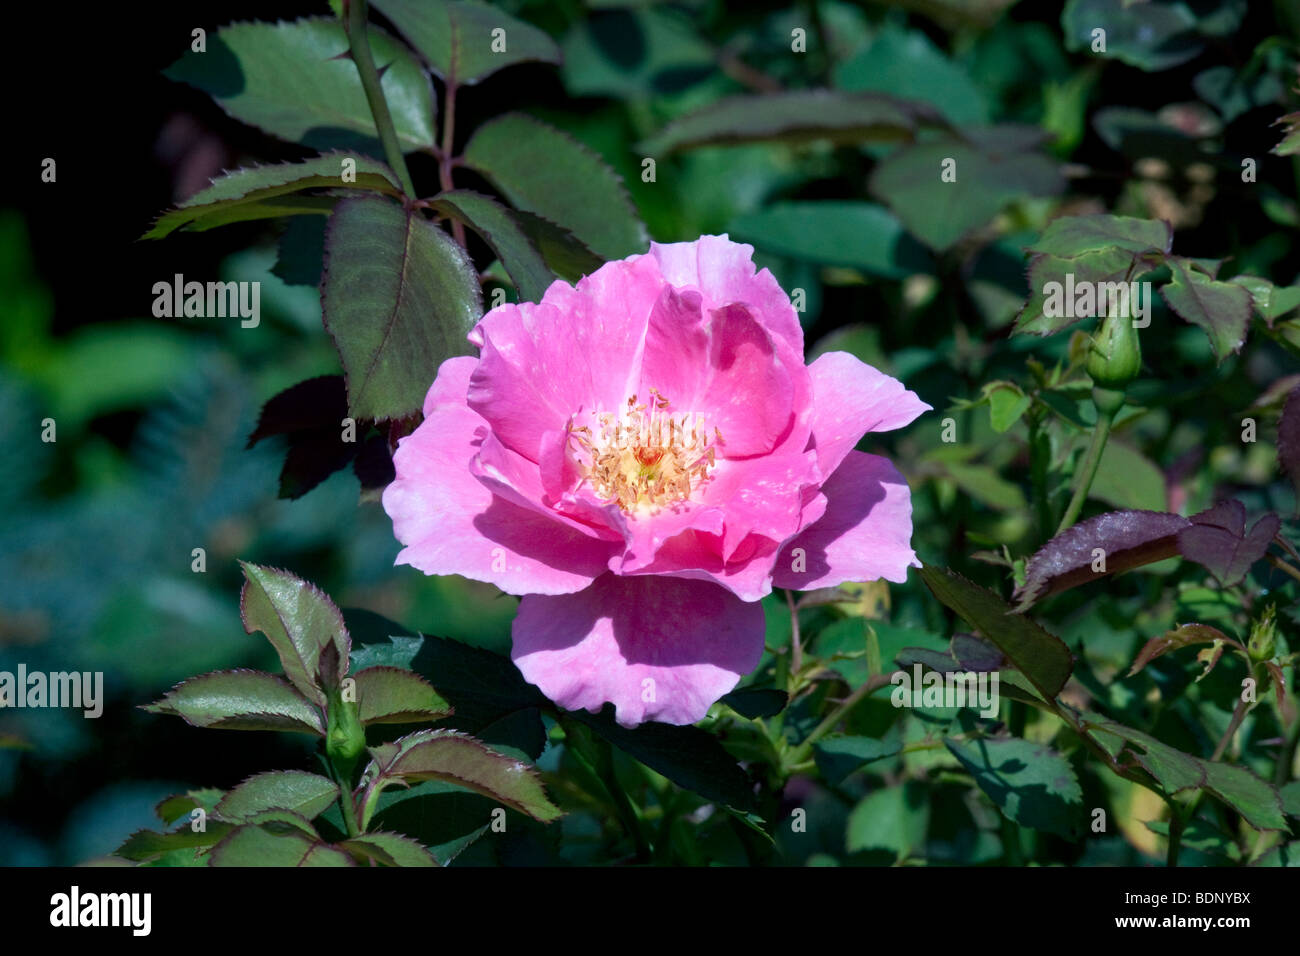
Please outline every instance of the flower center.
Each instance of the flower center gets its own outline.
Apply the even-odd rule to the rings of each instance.
[[[702,416],[694,413],[671,414],[671,402],[652,387],[650,402],[642,404],[634,394],[619,413],[600,413],[594,416],[595,429],[587,425],[576,426],[571,417],[568,428],[568,444],[580,473],[602,500],[617,504],[626,513],[644,509],[652,513],[688,499],[694,489],[710,479],[717,447],[724,444],[720,431],[715,427],[711,439]]]

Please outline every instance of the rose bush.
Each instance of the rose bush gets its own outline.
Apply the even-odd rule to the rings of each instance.
[[[652,244],[648,253],[610,262],[573,285],[556,280],[539,303],[506,304],[485,314],[469,336],[481,355],[444,361],[424,401],[424,423],[399,443],[383,504],[404,547],[396,559],[429,574],[461,574],[523,597],[513,627],[513,658],[526,678],[562,707],[595,711],[612,701],[620,724],[695,722],[760,661],[765,622],[758,601],[774,587],[805,589],[880,578],[901,583],[914,560],[909,486],[888,459],[853,450],[865,433],[901,428],[929,407],[899,382],[844,352],[830,352],[805,366],[802,329],[788,297],[768,270],[755,270],[750,246],[707,235],[692,243]]]

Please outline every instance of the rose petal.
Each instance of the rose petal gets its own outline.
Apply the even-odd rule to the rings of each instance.
[[[827,500],[825,514],[786,544],[777,560],[773,583],[779,587],[803,590],[831,586],[848,581],[858,582],[881,579],[904,584],[908,566],[920,567],[910,543],[912,529],[910,492],[903,476],[886,458],[852,451],[821,488]],[[796,570],[802,561],[803,570]]]
[[[612,547],[495,495],[472,475],[469,466],[488,427],[481,417],[464,405],[438,404],[414,433],[401,439],[393,460],[398,477],[383,491],[382,504],[393,522],[395,536],[405,545],[395,563],[411,565],[428,574],[456,574],[493,584],[511,594],[558,594],[581,590],[605,569]]]
[[[623,577],[606,573],[581,593],[561,596],[525,596],[513,626],[513,658],[526,679],[563,708],[598,712],[607,701],[615,705],[617,721],[627,728],[651,719],[679,725],[698,722],[716,700],[734,688],[741,676],[756,667],[763,651],[764,617],[760,604],[740,601],[724,589],[710,583],[661,577]]]
[[[844,352],[827,352],[808,366],[812,381],[812,433],[823,473],[830,474],[864,435],[870,432],[893,430],[902,427],[930,408],[900,382]]]

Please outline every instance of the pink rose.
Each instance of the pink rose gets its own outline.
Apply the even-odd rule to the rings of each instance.
[[[805,367],[801,326],[787,296],[767,269],[755,273],[750,246],[707,235],[694,242],[650,246],[650,253],[608,263],[573,286],[557,280],[538,304],[504,305],[487,313],[469,336],[481,355],[444,361],[424,402],[424,421],[395,451],[396,478],[382,496],[403,549],[396,559],[430,574],[461,574],[523,597],[513,627],[513,658],[527,679],[563,708],[596,710],[613,701],[619,724],[695,722],[759,662],[765,641],[761,598],[775,587],[806,589],[881,578],[902,583],[909,566],[919,566],[911,546],[911,501],[905,479],[887,459],[853,450],[865,433],[901,428],[930,407],[897,381],[844,352],[831,352]]]

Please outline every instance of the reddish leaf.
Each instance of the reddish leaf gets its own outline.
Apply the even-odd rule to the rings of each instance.
[[[1296,386],[1288,395],[1279,421],[1277,446],[1279,463],[1291,479],[1296,488],[1297,500],[1300,504],[1300,386]]]
[[[1254,563],[1263,557],[1270,543],[1281,527],[1279,518],[1271,513],[1264,514],[1247,534],[1245,530],[1245,507],[1240,501],[1230,500],[1216,504],[1213,508],[1193,516],[1190,524],[1178,532],[1177,543],[1179,552],[1186,558],[1202,564],[1226,587],[1239,582]]]
[[[1144,646],[1135,660],[1129,672],[1129,676],[1136,674],[1152,660],[1170,651],[1201,643],[1221,643],[1202,675],[1208,674],[1222,653],[1222,644],[1230,644],[1238,649],[1245,650],[1240,642],[1211,626],[1200,624],[1187,624],[1179,627],[1163,635],[1150,639]]]
[[[1099,515],[1079,523],[1048,541],[1027,563],[1025,583],[1015,591],[1019,611],[1044,598],[1103,577],[1176,556],[1178,552],[1177,535],[1190,524],[1188,519],[1170,513],[1133,510],[1125,510]],[[1101,556],[1096,554],[1097,548],[1104,552],[1104,571],[1093,569]]]

